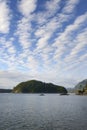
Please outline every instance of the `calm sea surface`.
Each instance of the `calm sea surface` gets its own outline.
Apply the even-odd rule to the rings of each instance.
[[[87,96],[79,96],[73,95],[65,96],[61,96],[57,94],[45,94],[45,96],[41,96],[38,94],[0,94],[0,130],[87,130]]]

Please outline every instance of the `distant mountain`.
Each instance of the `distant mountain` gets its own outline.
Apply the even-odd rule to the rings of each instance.
[[[68,93],[74,93],[75,91],[75,89],[73,88],[67,88]]]
[[[87,79],[84,80],[78,83],[75,87],[75,89],[83,89],[87,84]]]
[[[64,87],[52,84],[53,83],[46,83],[39,81],[35,80],[32,80],[28,81],[19,83],[16,87],[13,88],[13,92],[16,93],[67,93],[67,91]]]
[[[0,93],[11,93],[13,91],[10,89],[0,89]]]
[[[84,80],[78,83],[75,87],[75,89],[77,94],[87,94],[87,79]]]

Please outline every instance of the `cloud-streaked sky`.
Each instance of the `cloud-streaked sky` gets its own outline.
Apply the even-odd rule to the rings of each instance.
[[[87,78],[87,0],[0,0],[0,88],[12,88],[20,82],[23,81],[34,79],[40,80],[46,82],[52,82],[55,84],[62,85],[66,87],[73,87],[80,81]]]

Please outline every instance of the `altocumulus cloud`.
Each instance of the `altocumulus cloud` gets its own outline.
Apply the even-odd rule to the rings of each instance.
[[[10,24],[11,16],[10,8],[8,6],[7,1],[3,0],[0,0],[0,33],[8,33],[9,32],[9,28]]]
[[[68,0],[64,1],[60,0],[44,0],[46,1],[38,0],[15,0],[15,2],[10,0],[0,0],[0,88],[11,88],[17,84],[22,81],[33,79],[41,80],[47,82],[52,82],[56,84],[62,85],[66,87],[73,87],[78,81],[82,80],[87,77],[87,48],[87,12],[86,5],[87,1],[85,0],[85,5],[82,0]]]

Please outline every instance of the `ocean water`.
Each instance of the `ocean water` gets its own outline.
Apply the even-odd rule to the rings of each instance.
[[[38,94],[0,94],[0,130],[87,130],[87,96],[79,96],[73,95],[65,96],[61,96],[57,94],[45,94],[45,96],[41,96]]]

